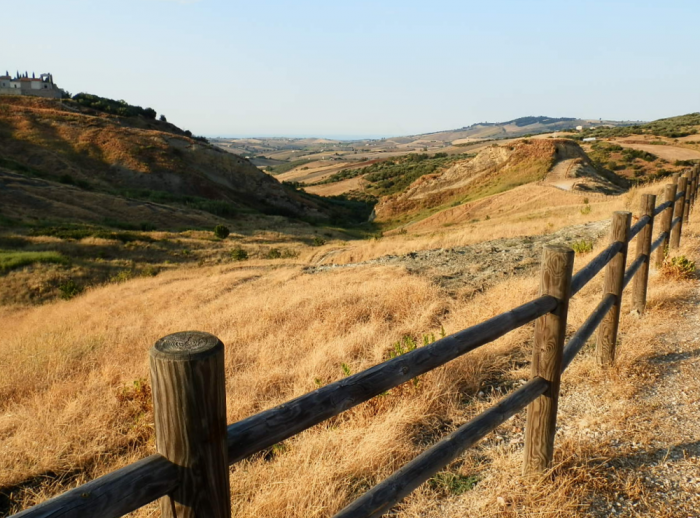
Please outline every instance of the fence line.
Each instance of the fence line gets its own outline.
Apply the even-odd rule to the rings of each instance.
[[[655,208],[656,196],[643,195],[639,222],[630,228],[631,212],[614,212],[610,245],[573,276],[573,250],[563,247],[545,247],[542,264],[540,297],[476,325],[226,427],[223,358],[223,344],[213,335],[195,332],[178,333],[159,340],[151,351],[151,368],[158,453],[99,478],[13,516],[17,518],[117,518],[161,497],[161,515],[200,518],[227,518],[231,515],[227,465],[237,462],[492,341],[535,320],[535,346],[533,350],[533,379],[453,432],[336,514],[336,518],[379,517],[463,452],[518,411],[528,407],[523,473],[542,472],[552,465],[560,376],[597,329],[598,333],[596,357],[601,367],[614,363],[620,309],[624,289],[634,278],[633,307],[640,315],[644,313],[651,256],[656,251],[656,264],[660,267],[669,249],[676,249],[698,193],[699,165],[664,188],[664,202]],[[606,268],[602,301],[564,345],[569,299]],[[637,242],[636,259],[626,268],[628,244],[636,236]],[[652,235],[655,218],[659,216],[661,232],[652,243]]]

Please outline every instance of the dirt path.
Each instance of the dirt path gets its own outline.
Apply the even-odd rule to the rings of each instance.
[[[570,191],[576,182],[576,178],[571,178],[569,172],[581,160],[577,158],[570,159],[560,160],[547,175],[546,182],[560,189]]]

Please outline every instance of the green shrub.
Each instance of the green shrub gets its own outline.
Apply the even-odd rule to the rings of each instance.
[[[583,205],[585,206],[581,208],[580,211],[582,215],[586,215],[590,213],[591,211],[592,210],[590,205]]]
[[[322,246],[326,244],[326,240],[318,236],[313,237],[312,246],[319,247],[317,246]]]
[[[593,249],[593,243],[590,241],[581,240],[571,243],[571,247],[577,254],[581,254],[591,252]]]
[[[71,279],[69,279],[63,283],[58,286],[61,298],[65,300],[69,300],[78,295],[82,292],[84,288]]]
[[[221,225],[217,225],[214,229],[214,235],[219,239],[224,239],[229,236],[230,232],[230,231],[227,226]]]
[[[139,106],[131,105],[122,100],[117,101],[91,94],[84,93],[80,93],[71,98],[78,104],[96,110],[125,117],[129,117],[142,116],[149,119],[156,119],[156,111],[151,108],[143,108]]]
[[[277,259],[282,258],[282,252],[277,248],[272,248],[268,251],[267,255],[267,259]]]
[[[243,261],[248,259],[248,255],[247,251],[246,251],[240,247],[235,247],[230,253],[231,259],[235,261]]]
[[[469,476],[455,474],[450,472],[442,472],[438,473],[428,481],[429,486],[431,489],[454,495],[459,495],[464,493],[473,489],[479,481],[478,477],[473,475]]]
[[[677,279],[688,279],[692,278],[696,268],[695,262],[688,259],[684,254],[673,258],[669,257],[666,258],[663,264],[662,271],[665,276]]]

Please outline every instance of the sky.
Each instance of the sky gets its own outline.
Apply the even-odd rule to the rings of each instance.
[[[0,71],[52,72],[58,85],[73,94],[87,92],[155,109],[181,128],[206,136],[323,136],[339,138],[395,136],[458,128],[482,121],[496,122],[532,115],[629,120],[647,120],[700,111],[700,40],[697,29],[700,7],[698,0],[631,1],[467,0],[324,0],[0,0],[1,20]]]

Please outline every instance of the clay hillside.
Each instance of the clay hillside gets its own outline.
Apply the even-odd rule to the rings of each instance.
[[[0,194],[5,216],[30,220],[50,216],[54,218],[96,222],[114,214],[127,220],[153,220],[160,225],[195,226],[214,221],[211,216],[228,217],[238,213],[259,213],[323,219],[327,217],[322,208],[310,198],[283,187],[277,180],[261,171],[245,159],[212,146],[204,139],[195,137],[171,124],[138,114],[122,116],[85,106],[74,100],[58,100],[4,95],[0,100]],[[207,214],[196,214],[189,210],[184,214],[163,203],[173,203],[203,210]]]

